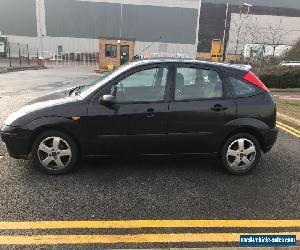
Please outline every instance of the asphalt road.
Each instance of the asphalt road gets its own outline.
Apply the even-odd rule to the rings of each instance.
[[[90,220],[120,220],[153,219],[157,220],[168,219],[185,220],[198,219],[300,219],[300,139],[280,130],[278,139],[272,151],[264,155],[259,166],[246,176],[231,176],[220,165],[217,159],[197,156],[171,157],[159,157],[97,158],[81,161],[78,170],[63,176],[51,176],[42,174],[31,167],[29,162],[10,158],[7,154],[4,144],[0,141],[0,221]],[[82,82],[97,78],[90,67],[73,68],[69,67],[34,71],[17,72],[0,75],[0,121],[1,125],[8,114],[31,99],[66,86],[78,85]],[[109,247],[176,247],[199,246],[199,244],[175,244],[142,244],[134,245],[114,244]],[[113,229],[92,229],[86,230],[76,229],[71,233],[106,233],[117,232]],[[152,228],[142,232],[152,233],[163,232],[186,232],[187,230],[172,229],[168,228],[162,229]],[[122,229],[117,233],[130,233],[139,231],[139,229]],[[1,230],[0,235],[12,234],[12,230]],[[192,231],[201,232],[206,229],[193,229]],[[42,235],[50,231],[42,230]],[[268,232],[268,229],[261,229],[262,232]],[[219,228],[212,232],[220,232]],[[20,233],[26,234],[28,230]],[[62,233],[68,233],[65,229]]]

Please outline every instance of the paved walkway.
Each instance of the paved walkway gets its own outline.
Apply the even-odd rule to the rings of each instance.
[[[300,105],[300,92],[275,92],[272,94],[276,97],[280,98],[281,100],[285,100],[289,103],[299,103]]]

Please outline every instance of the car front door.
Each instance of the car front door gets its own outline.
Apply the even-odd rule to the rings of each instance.
[[[168,110],[168,104],[167,99],[169,95],[166,92],[168,84],[169,70],[167,66],[161,65],[154,65],[150,66],[137,68],[126,73],[106,86],[100,92],[100,98],[107,94],[112,95],[115,99],[114,105],[105,105],[97,103],[89,106],[90,133],[96,149],[96,154],[102,154],[115,153],[119,154],[126,153],[159,153],[166,149],[167,125],[166,118]]]
[[[168,142],[171,153],[213,153],[218,151],[220,142],[226,129],[225,124],[236,116],[236,105],[234,99],[230,97],[224,82],[222,81],[221,76],[214,68],[194,66],[184,64],[178,64],[173,69],[172,100],[169,105],[168,128]]]

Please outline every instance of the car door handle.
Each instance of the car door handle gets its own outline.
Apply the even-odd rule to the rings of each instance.
[[[215,105],[210,109],[217,112],[224,110],[227,110],[228,108],[228,107],[220,105],[221,104],[217,104]]]
[[[154,109],[152,108],[148,108],[147,110],[146,117],[150,117],[148,118],[154,117]]]

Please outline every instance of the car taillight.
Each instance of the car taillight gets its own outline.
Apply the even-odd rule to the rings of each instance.
[[[269,92],[268,88],[250,71],[248,72],[244,75],[243,79],[257,86],[265,91]]]

